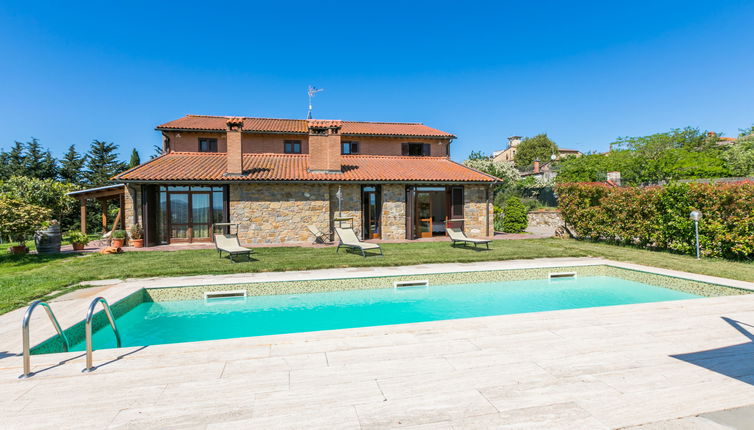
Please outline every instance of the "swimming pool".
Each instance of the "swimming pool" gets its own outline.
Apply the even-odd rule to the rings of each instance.
[[[357,289],[345,291],[250,296],[245,298],[229,298],[201,300],[146,301],[136,305],[116,319],[124,346],[138,346],[360,327],[557,310],[689,299],[703,296],[610,276],[582,276],[574,279],[538,279],[435,285],[424,287]],[[109,327],[105,326],[93,333],[94,349],[115,347],[115,339]],[[85,350],[85,342],[80,341],[71,346],[72,351]]]

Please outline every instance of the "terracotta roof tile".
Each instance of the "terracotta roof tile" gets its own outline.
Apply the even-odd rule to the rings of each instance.
[[[342,123],[341,133],[345,135],[409,136],[426,137],[456,138],[454,135],[429,127],[420,123],[357,122],[351,121],[336,121]],[[293,133],[304,134],[308,132],[308,120],[261,118],[255,118],[243,117],[244,124],[242,129],[246,132],[266,133]],[[218,116],[187,115],[176,120],[157,126],[156,130],[203,130],[222,131],[227,129],[226,123],[230,117]],[[333,120],[314,120],[331,122]]]
[[[443,157],[372,156],[362,155],[342,155],[343,174],[308,173],[309,154],[243,154],[244,175],[240,176],[225,176],[226,168],[226,153],[173,152],[162,156],[118,175],[112,179],[128,181],[377,181],[420,182],[494,182],[496,178],[461,165]]]

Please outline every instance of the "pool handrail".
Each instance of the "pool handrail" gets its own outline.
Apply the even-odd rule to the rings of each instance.
[[[30,361],[30,336],[29,332],[30,318],[37,306],[42,306],[45,310],[50,320],[58,334],[62,339],[64,352],[67,352],[69,348],[69,343],[66,336],[48,303],[41,300],[36,300],[30,304],[25,313],[22,322],[22,335],[23,357],[23,369],[24,373],[18,378],[27,378],[32,376]]]
[[[88,309],[85,324],[86,352],[86,367],[82,372],[91,372],[95,369],[93,365],[92,326],[92,321],[95,309],[98,303],[102,303],[103,309],[116,338],[117,347],[121,348],[121,340],[117,326],[109,305],[107,301],[102,296],[95,298],[91,303]]]

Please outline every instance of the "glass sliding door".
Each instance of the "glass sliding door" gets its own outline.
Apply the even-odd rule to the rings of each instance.
[[[211,224],[210,213],[210,193],[199,192],[201,193],[195,193],[191,193],[191,228],[192,230],[191,235],[193,240],[210,240],[210,228]]]
[[[167,193],[169,194],[170,227],[170,234],[171,240],[178,241],[189,241],[189,194],[182,192]]]
[[[155,209],[158,243],[207,242],[212,240],[213,228],[214,223],[226,222],[228,216],[226,207],[227,197],[226,187],[172,186],[160,186],[157,205]]]
[[[362,186],[362,204],[363,226],[363,239],[377,239],[381,237],[380,219],[381,217],[381,187],[379,186]]]

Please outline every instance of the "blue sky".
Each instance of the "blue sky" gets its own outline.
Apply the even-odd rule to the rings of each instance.
[[[5,0],[0,5],[0,147],[6,149],[15,141],[37,137],[58,156],[72,143],[83,151],[93,138],[119,143],[124,157],[135,146],[145,158],[161,140],[154,126],[189,113],[304,118],[306,114],[306,87],[310,84],[326,89],[315,98],[315,117],[351,120],[421,122],[457,135],[452,158],[460,160],[473,150],[488,152],[504,147],[507,136],[547,132],[561,147],[602,151],[618,136],[642,135],[689,125],[735,135],[738,129],[754,124],[754,31],[754,1],[519,2],[265,2],[258,4],[239,2],[36,2]]]

